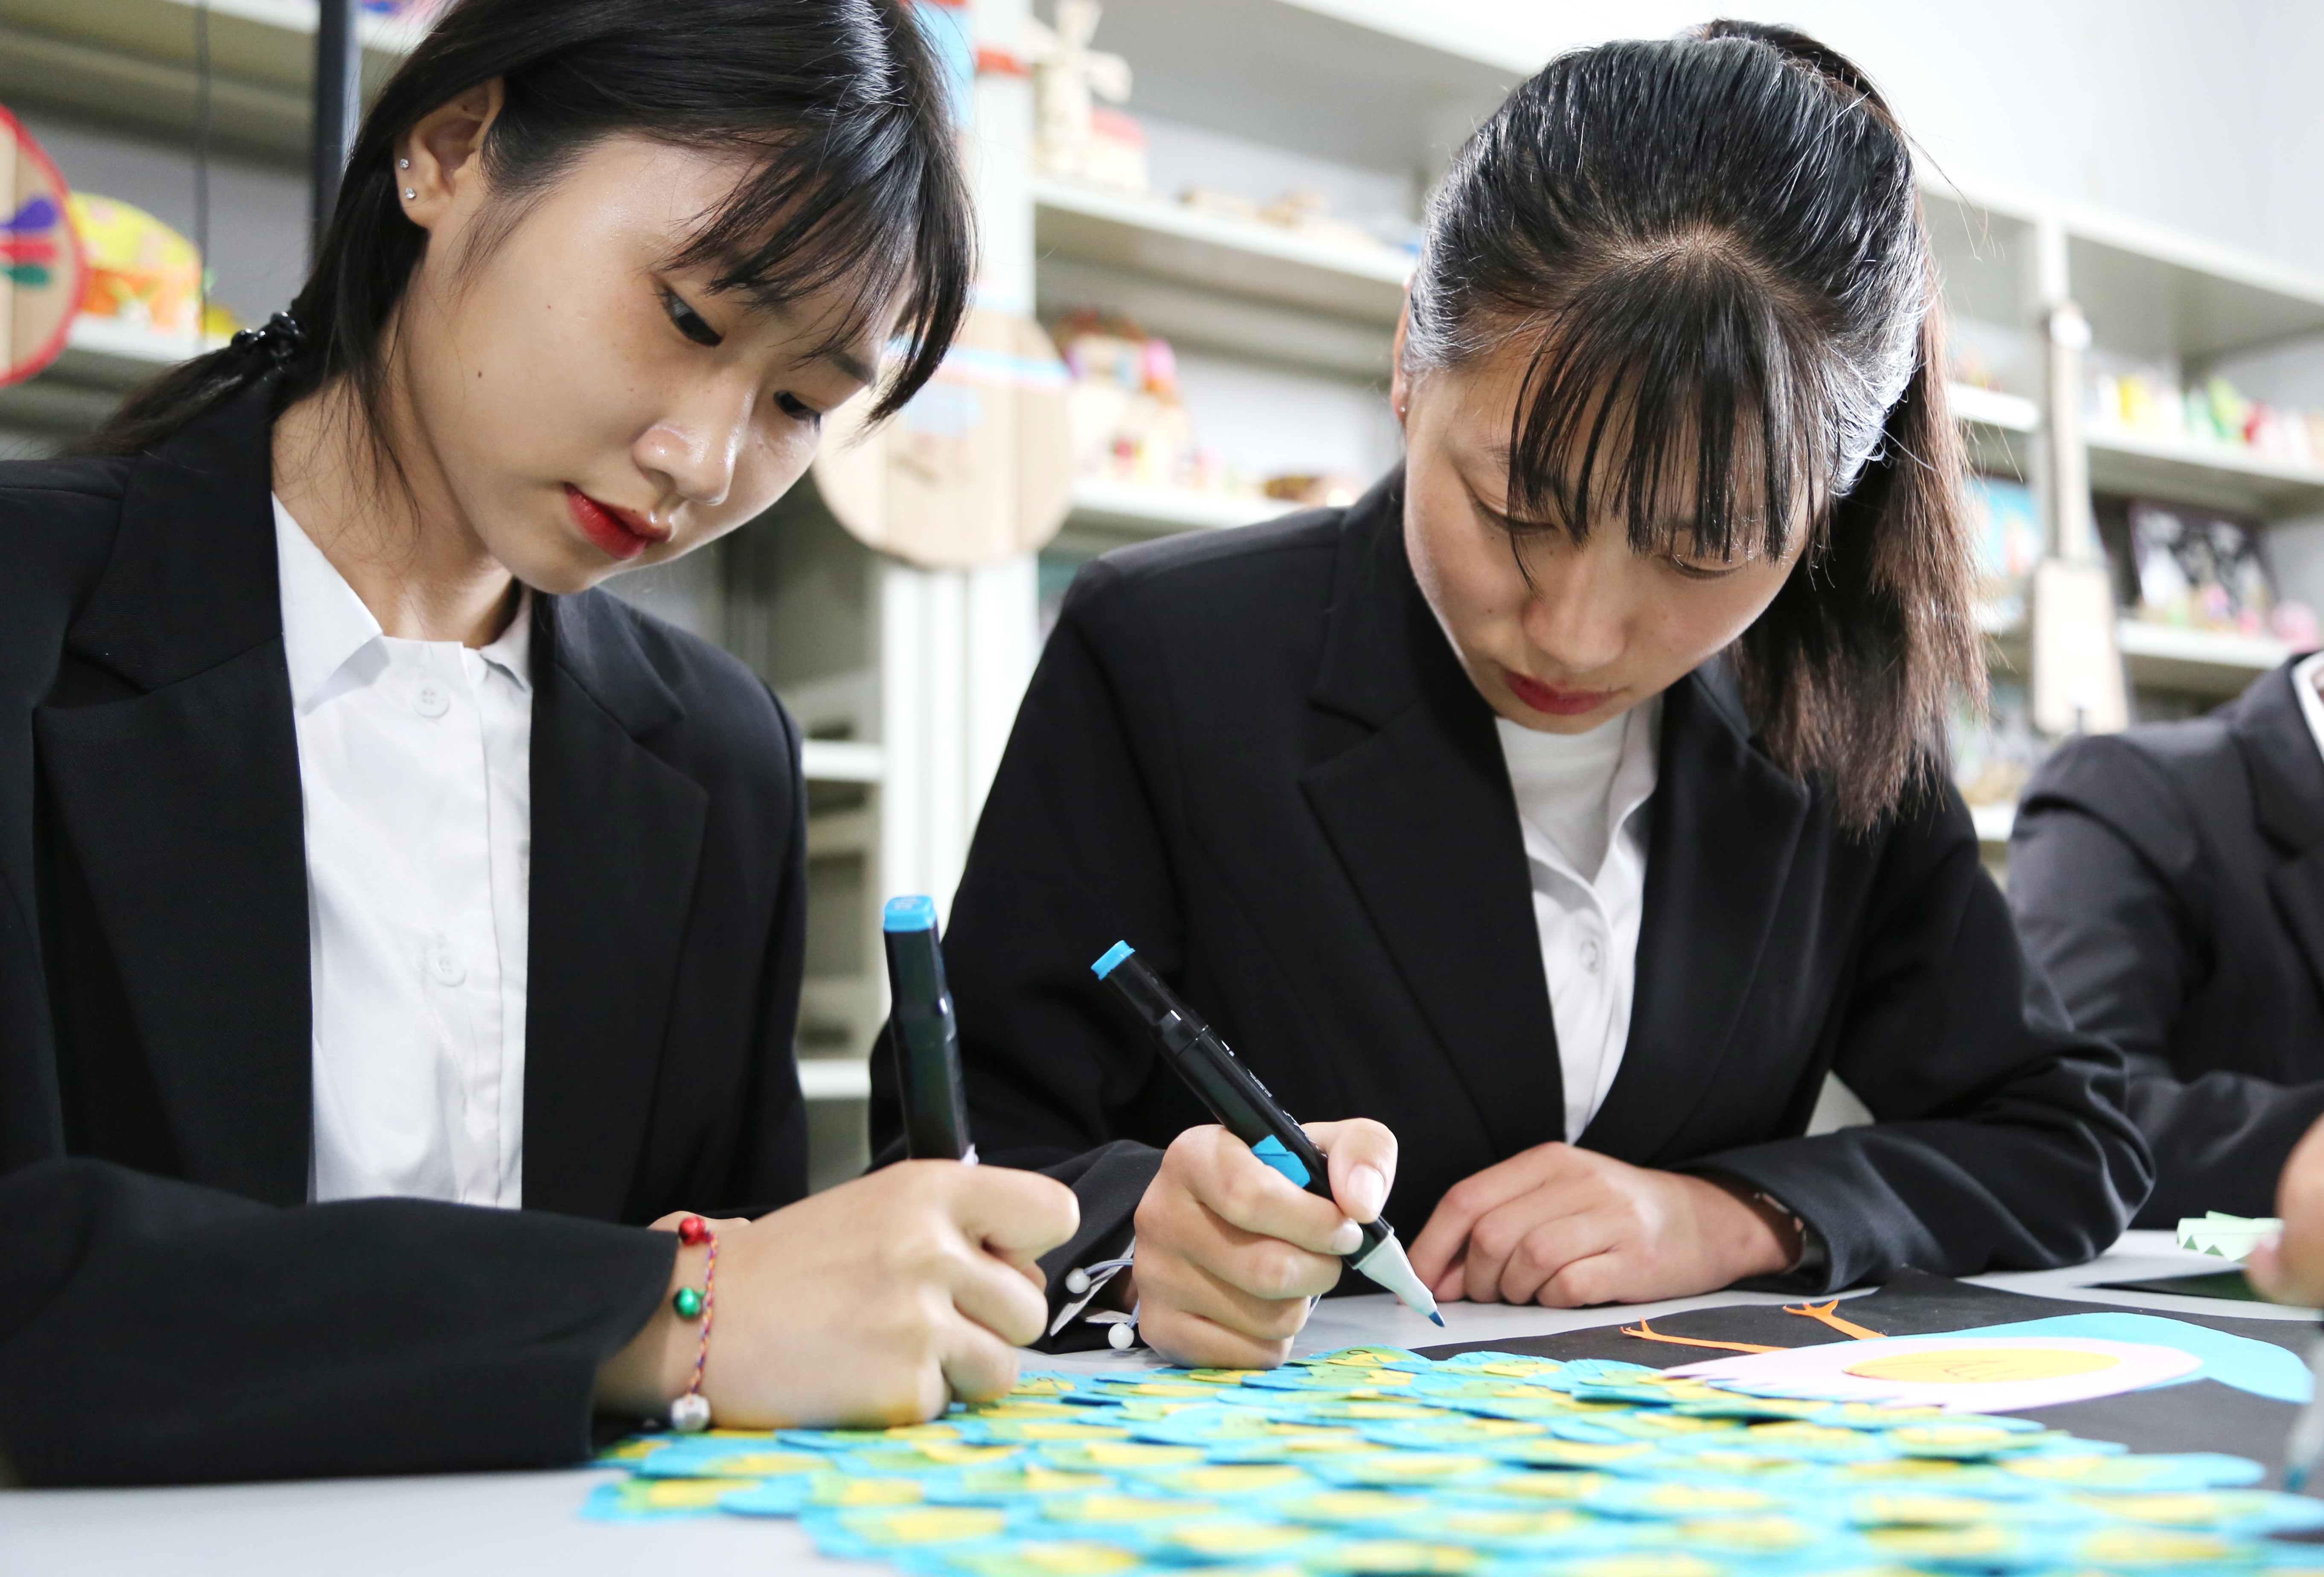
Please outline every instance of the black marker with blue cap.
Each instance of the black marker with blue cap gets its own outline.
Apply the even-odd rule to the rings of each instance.
[[[1109,983],[1153,1033],[1166,1058],[1225,1128],[1250,1147],[1257,1157],[1295,1184],[1323,1198],[1333,1198],[1325,1160],[1299,1124],[1281,1109],[1267,1089],[1222,1041],[1124,942],[1116,944],[1092,966],[1098,978]],[[1396,1296],[1405,1305],[1443,1325],[1434,1297],[1412,1268],[1394,1232],[1383,1218],[1361,1224],[1362,1242],[1344,1258],[1350,1266]]]
[[[970,1138],[958,1050],[956,1020],[937,938],[936,908],[930,898],[914,895],[891,899],[883,908],[882,927],[892,1000],[890,1036],[892,1041],[904,1116],[907,1153],[912,1158],[957,1159],[973,1164],[977,1157]]]

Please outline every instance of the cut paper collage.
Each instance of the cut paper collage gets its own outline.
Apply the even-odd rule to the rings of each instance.
[[[2122,1337],[2019,1330],[1835,1342],[1760,1357],[1827,1356],[1849,1380],[1949,1392],[1942,1406],[1746,1394],[1725,1379],[1606,1360],[1471,1351],[1439,1360],[1387,1346],[1341,1350],[1268,1371],[1146,1369],[1090,1374],[1027,1373],[1009,1395],[921,1425],[876,1431],[806,1429],[632,1437],[600,1459],[629,1473],[592,1491],[584,1515],[623,1522],[696,1516],[796,1517],[826,1556],[884,1561],[918,1577],[1333,1577],[1477,1573],[1480,1577],[1903,1577],[1908,1573],[2324,1573],[2324,1545],[2270,1535],[2324,1536],[2324,1502],[2260,1489],[2260,1463],[2223,1453],[2138,1454],[2013,1416],[1941,1410],[1982,1386],[2110,1377],[2112,1388],[2233,1370],[2231,1359]],[[1757,1360],[1740,1356],[1687,1368],[1721,1370]]]

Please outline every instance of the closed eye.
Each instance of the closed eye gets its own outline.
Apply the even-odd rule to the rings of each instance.
[[[690,340],[707,347],[715,347],[723,343],[724,336],[674,291],[665,288],[661,293],[665,311],[675,327]]]
[[[1693,564],[1674,555],[1666,556],[1666,562],[1685,578],[1708,581],[1725,578],[1737,573],[1744,566],[1738,563],[1709,566]]]
[[[819,425],[824,413],[793,394],[785,392],[775,395],[774,401],[778,408],[792,420],[811,425]]]

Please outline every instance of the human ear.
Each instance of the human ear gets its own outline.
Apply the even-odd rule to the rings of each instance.
[[[434,230],[463,196],[472,203],[482,191],[481,153],[489,130],[504,104],[503,82],[496,77],[469,89],[422,117],[399,142],[395,181],[404,215],[423,228]]]

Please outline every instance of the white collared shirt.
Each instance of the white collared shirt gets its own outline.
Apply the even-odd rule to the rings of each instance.
[[[514,1208],[521,1199],[530,843],[530,592],[500,640],[478,651],[457,643],[392,639],[277,499],[274,504],[283,628],[300,761],[309,902],[313,1118],[309,1196],[319,1201],[391,1194]]]
[[[1648,818],[1645,809],[1656,784],[1660,698],[1656,696],[1585,734],[1560,736],[1496,720],[1520,816],[1563,1085],[1567,1141],[1575,1142],[1603,1103],[1625,1056],[1633,1002],[1646,876]]]
[[[2317,685],[2319,673],[2324,673],[2324,651],[2319,651],[2304,659],[2292,668],[2291,678],[2303,717],[2320,752],[2324,752],[2324,695],[2319,695]]]

